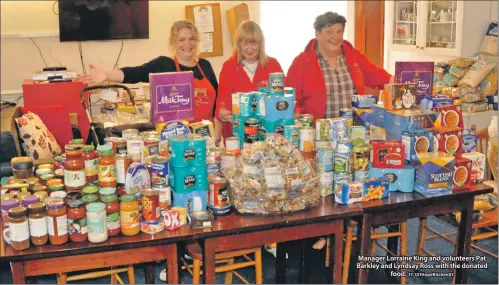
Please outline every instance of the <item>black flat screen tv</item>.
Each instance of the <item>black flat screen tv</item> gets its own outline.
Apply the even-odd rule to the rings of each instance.
[[[61,42],[68,41],[114,40],[131,39],[149,39],[149,1],[145,0],[63,0],[59,2],[59,29]]]

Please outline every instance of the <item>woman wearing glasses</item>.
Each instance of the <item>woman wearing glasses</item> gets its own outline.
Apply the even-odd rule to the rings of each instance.
[[[224,63],[220,75],[219,94],[216,104],[217,107],[215,125],[216,123],[216,143],[220,143],[222,135],[225,138],[233,136],[232,129],[232,114],[231,110],[232,102],[232,93],[256,91],[261,87],[268,87],[269,74],[275,72],[282,72],[282,69],[277,60],[266,55],[265,50],[265,43],[263,33],[259,25],[252,21],[246,21],[241,23],[235,35],[233,55]]]
[[[383,69],[378,67],[362,54],[349,42],[343,39],[346,21],[345,17],[333,12],[328,12],[317,17],[314,24],[316,38],[310,41],[303,52],[295,58],[288,71],[286,79],[286,86],[295,88],[297,104],[294,112],[311,114],[317,119],[339,117],[339,110],[345,108],[351,108],[351,96],[357,94],[364,94],[365,87],[383,89],[385,84],[393,81],[393,77]]]

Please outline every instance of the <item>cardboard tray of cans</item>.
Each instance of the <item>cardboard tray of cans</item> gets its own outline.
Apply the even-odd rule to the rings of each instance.
[[[253,214],[264,215],[294,212],[317,206],[320,200],[319,169],[314,161],[304,159],[300,152],[295,148],[283,137],[278,136],[268,139],[264,142],[258,142],[253,144],[250,149],[244,149],[235,166],[222,170],[230,185],[230,196],[235,209],[241,214]]]

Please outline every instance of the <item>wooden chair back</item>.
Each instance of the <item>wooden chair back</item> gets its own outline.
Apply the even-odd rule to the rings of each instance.
[[[477,136],[477,152],[479,152],[485,155],[486,159],[486,161],[488,161],[487,154],[489,142],[489,137],[488,128],[483,129],[479,130],[476,130],[476,126],[474,123],[471,127],[472,132],[474,132]],[[486,163],[487,167],[486,166],[487,170],[485,174],[485,180],[491,180],[492,178],[491,168],[489,167],[488,163]]]

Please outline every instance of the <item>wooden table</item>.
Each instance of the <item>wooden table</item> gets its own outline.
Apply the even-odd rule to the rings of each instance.
[[[351,205],[336,205],[332,197],[321,198],[321,204],[314,208],[290,214],[285,214],[273,216],[244,216],[233,213],[223,217],[218,217],[211,228],[195,231],[196,239],[204,239],[203,258],[205,284],[215,284],[215,253],[261,246],[267,244],[283,242],[330,235],[334,235],[333,243],[334,247],[333,253],[335,257],[333,269],[333,283],[341,283],[342,258],[343,246],[343,219],[362,214],[360,203]],[[275,263],[280,264],[279,259]]]
[[[38,246],[33,246],[23,251],[17,251],[8,245],[2,248],[1,258],[11,263],[12,278],[14,284],[24,284],[26,277],[94,269],[167,260],[168,283],[179,284],[178,271],[178,265],[177,242],[193,239],[193,230],[187,225],[175,231],[166,230],[156,235],[150,235],[142,233],[136,236],[122,236],[110,237],[106,242],[95,244],[87,242],[79,243],[70,242],[66,244],[57,246],[50,245]],[[154,268],[152,264],[146,267],[146,283],[154,283]]]
[[[456,212],[461,212],[461,221],[458,228],[457,243],[457,256],[468,256],[470,253],[470,245],[472,233],[472,219],[474,196],[482,194],[491,193],[494,188],[481,184],[466,189],[454,191],[452,194],[436,197],[425,197],[417,192],[409,193],[392,192],[388,199],[370,201],[362,203],[363,218],[358,227],[361,227],[360,242],[360,255],[365,256],[370,256],[371,234],[371,228],[374,226],[379,226],[391,224],[397,224],[409,219]],[[454,277],[456,283],[467,283],[467,270],[461,269],[457,269]],[[358,276],[358,284],[364,284],[368,282],[368,269],[360,269]]]

